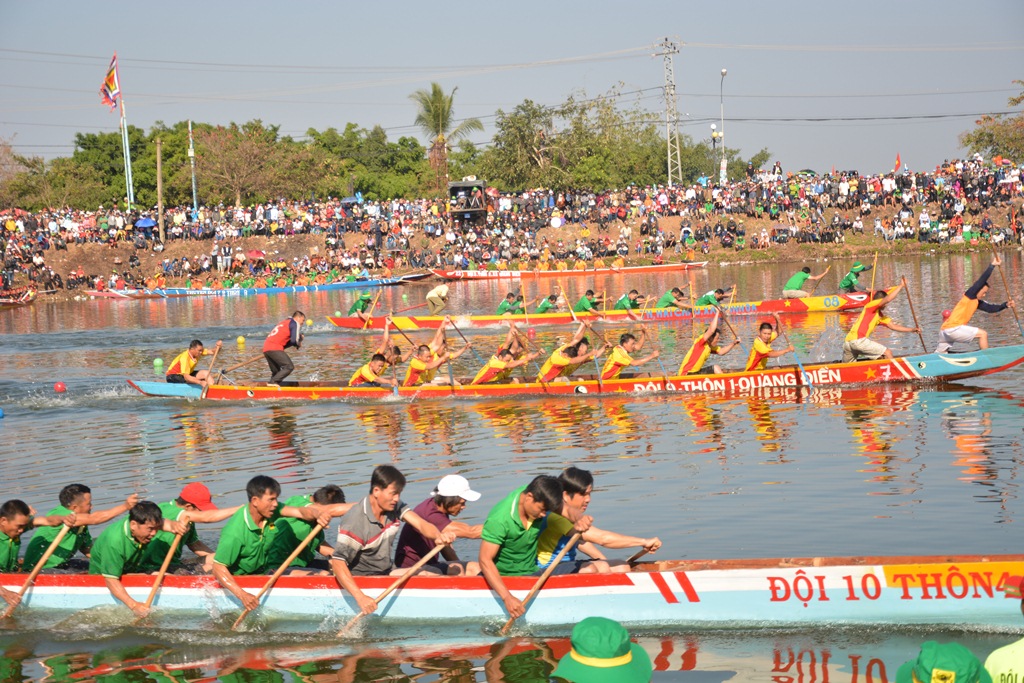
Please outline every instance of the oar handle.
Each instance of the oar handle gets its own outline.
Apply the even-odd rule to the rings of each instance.
[[[563,558],[576,544],[581,539],[582,535],[580,532],[576,532],[551,562],[522,602],[524,610],[528,608],[530,601],[536,596]],[[500,635],[505,635],[516,620],[516,617],[510,617],[500,631]]]
[[[371,305],[369,309],[369,313],[366,320],[364,322],[363,327],[364,331],[372,320],[373,312],[382,293],[384,289],[378,290],[378,292]]]
[[[645,548],[641,548],[641,549],[629,557],[626,561],[628,565],[632,565],[636,563],[640,558],[649,553],[649,551]]]
[[[405,582],[415,574],[435,556],[448,545],[447,544],[437,545],[403,574],[394,581],[394,582],[373,600],[379,604],[383,599],[402,586]],[[352,627],[356,622],[364,616],[364,613],[359,612],[339,631],[338,636],[344,636]]]
[[[169,549],[165,556],[150,592],[145,603],[147,609],[151,607],[169,567],[184,534],[175,534]],[[188,525],[187,515],[182,518],[182,523]]]
[[[25,582],[18,592],[18,596],[24,596],[33,583],[36,578],[54,552],[71,528],[66,524],[62,524],[62,528],[58,533],[28,576]],[[9,606],[0,618],[7,618],[14,610],[14,606]]]
[[[1011,298],[1006,275],[1005,270],[998,266],[997,267],[1001,275],[1004,286],[1005,293],[1008,299]],[[1023,329],[1017,312],[1016,307],[1011,307],[1012,312],[1020,333],[1024,338],[1024,327]],[[996,254],[995,245],[990,242],[990,246],[995,257]]]
[[[907,293],[908,301],[912,315],[924,353],[927,353],[927,347],[923,338],[918,321],[909,289],[906,280],[905,276],[901,276],[901,280],[904,290]]]
[[[217,346],[215,349],[211,359],[211,362],[207,371],[207,377],[206,382],[201,392],[201,398],[205,398],[209,389],[209,387],[213,380],[212,371],[221,347]]]
[[[265,357],[261,354],[236,364],[229,367],[221,371],[222,374],[235,370],[244,366],[255,362]]]
[[[298,556],[320,532],[324,527],[317,523],[306,537],[295,549],[267,581],[257,594],[256,599],[258,600],[271,589],[276,581],[288,568],[291,564]],[[232,630],[235,630],[241,623],[251,610],[245,609],[232,626]]]

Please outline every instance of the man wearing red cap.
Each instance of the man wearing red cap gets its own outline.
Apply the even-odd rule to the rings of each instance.
[[[209,574],[212,570],[214,551],[199,539],[194,523],[207,523],[218,522],[228,518],[242,506],[220,509],[212,503],[211,495],[208,487],[199,482],[193,482],[186,485],[176,499],[159,505],[164,518],[180,522],[186,525],[187,530],[176,548],[168,571],[175,573],[186,573],[180,562],[183,546],[187,545],[203,562],[195,567]],[[159,531],[146,547],[142,562],[143,567],[148,571],[157,571],[161,566],[173,542],[175,535],[167,531]]]

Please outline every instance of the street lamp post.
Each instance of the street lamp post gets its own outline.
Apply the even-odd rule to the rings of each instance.
[[[720,125],[719,138],[722,142],[720,169],[720,184],[724,185],[727,179],[727,171],[726,152],[724,142],[724,79],[727,74],[727,69],[723,68],[721,71],[720,88]]]

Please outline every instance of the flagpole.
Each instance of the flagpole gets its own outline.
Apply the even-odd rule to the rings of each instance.
[[[129,141],[125,108],[125,99],[122,91],[119,98],[121,118],[122,140],[124,152],[128,205],[129,211],[132,210],[134,203],[134,197],[133,182]]]

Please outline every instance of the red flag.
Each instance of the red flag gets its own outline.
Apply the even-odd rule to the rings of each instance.
[[[898,152],[896,156],[895,167],[894,172],[898,173],[901,166],[901,158],[899,153]]]
[[[104,104],[108,104],[112,110],[116,107],[117,99],[120,95],[119,80],[117,66],[117,56],[115,52],[100,90],[101,97]]]

